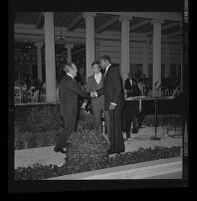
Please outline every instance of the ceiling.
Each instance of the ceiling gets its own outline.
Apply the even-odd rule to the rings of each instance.
[[[83,13],[81,12],[55,12],[54,17],[54,23],[55,27],[71,27],[68,29],[72,30],[77,28],[80,29],[85,29],[85,20],[83,17]],[[34,25],[38,28],[42,28],[43,26],[43,16],[41,12],[17,12],[16,14],[15,12],[15,17],[14,22],[17,24],[27,24]],[[117,16],[108,15],[104,14],[98,14],[95,18],[95,30],[97,30],[106,23],[110,21],[112,21],[112,23],[102,31],[118,31],[118,33],[121,29],[121,23],[118,19]],[[145,24],[135,30],[135,32],[140,33],[146,33],[152,30],[153,26],[150,22],[149,24]],[[176,32],[180,30],[180,27],[177,22],[173,27],[168,29],[164,31],[161,32],[164,34],[170,34]],[[148,19],[137,18],[133,18],[133,19],[130,23],[130,28],[131,28],[137,24],[147,20]],[[162,25],[163,29],[164,28],[170,24],[174,23],[175,22],[165,21]],[[72,26],[71,25],[74,20],[77,22]]]
[[[55,12],[54,15],[54,23],[55,27],[61,27],[66,28],[70,31],[72,31],[76,29],[84,29],[85,31],[85,20],[83,17],[83,13],[81,12]],[[120,22],[118,17],[117,16],[102,14],[98,13],[95,18],[95,33],[101,33],[104,31],[113,31],[120,32],[121,30],[121,22]],[[24,24],[33,25],[37,28],[39,29],[43,28],[44,22],[44,18],[42,13],[40,12],[16,12],[14,18],[14,23],[19,24]],[[153,29],[153,25],[151,24],[150,19],[136,18],[134,17],[130,22],[130,32],[137,33],[147,34],[147,35],[152,33]],[[169,36],[174,37],[181,34],[181,27],[179,23],[177,22],[168,21],[164,21],[164,23],[162,23],[162,34]],[[24,43],[19,43],[19,42],[15,44],[15,47],[20,49],[24,47]]]

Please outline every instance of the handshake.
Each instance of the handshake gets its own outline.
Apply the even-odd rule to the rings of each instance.
[[[92,98],[96,98],[98,95],[96,91],[92,91],[91,93],[90,91],[90,97]]]

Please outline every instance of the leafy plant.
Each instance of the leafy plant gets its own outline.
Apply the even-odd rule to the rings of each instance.
[[[161,159],[175,157],[180,156],[180,152],[181,148],[180,146],[167,148],[168,147],[155,147],[154,149],[150,148],[146,149],[141,148],[137,151],[124,153],[111,158],[106,157],[103,153],[98,157],[98,150],[95,152],[89,149],[89,145],[85,152],[78,151],[74,153],[70,153],[70,157],[65,164],[60,167],[53,165],[47,165],[49,166],[43,165],[35,164],[29,167],[20,167],[15,170],[15,180],[37,180],[49,178],[59,176],[88,171],[118,166],[143,162],[147,161],[151,161]],[[105,150],[105,145],[101,151]],[[71,151],[74,147],[69,149]],[[73,163],[71,157],[73,157]],[[74,144],[77,145],[78,143]],[[89,151],[89,156],[88,154]]]
[[[17,108],[15,110],[15,121],[16,121],[19,128],[19,132],[41,132],[46,131],[44,132],[60,129],[58,128],[62,126],[62,120],[60,115],[59,110],[57,106],[46,106],[29,107],[25,109]]]

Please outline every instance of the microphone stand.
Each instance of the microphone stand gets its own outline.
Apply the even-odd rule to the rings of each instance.
[[[155,136],[153,136],[149,139],[154,140],[161,140],[161,138],[157,136],[157,100],[156,91],[157,89],[155,85],[155,98],[154,102],[155,116]]]

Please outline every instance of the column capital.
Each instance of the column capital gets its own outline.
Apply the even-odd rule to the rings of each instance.
[[[38,42],[36,42],[35,45],[37,48],[42,48],[43,44],[44,43]]]
[[[65,48],[70,49],[72,49],[74,45],[72,44],[65,44]]]
[[[55,12],[42,12],[42,14],[47,14],[48,13],[55,14]]]
[[[130,16],[125,16],[123,15],[119,17],[119,21],[121,22],[125,20],[126,20],[130,21],[134,18]]]
[[[157,23],[161,23],[160,24],[164,23],[164,20],[157,19],[153,19],[151,22],[152,26],[153,25]]]
[[[84,19],[85,18],[89,16],[96,17],[96,13],[94,12],[84,12],[83,15]]]

